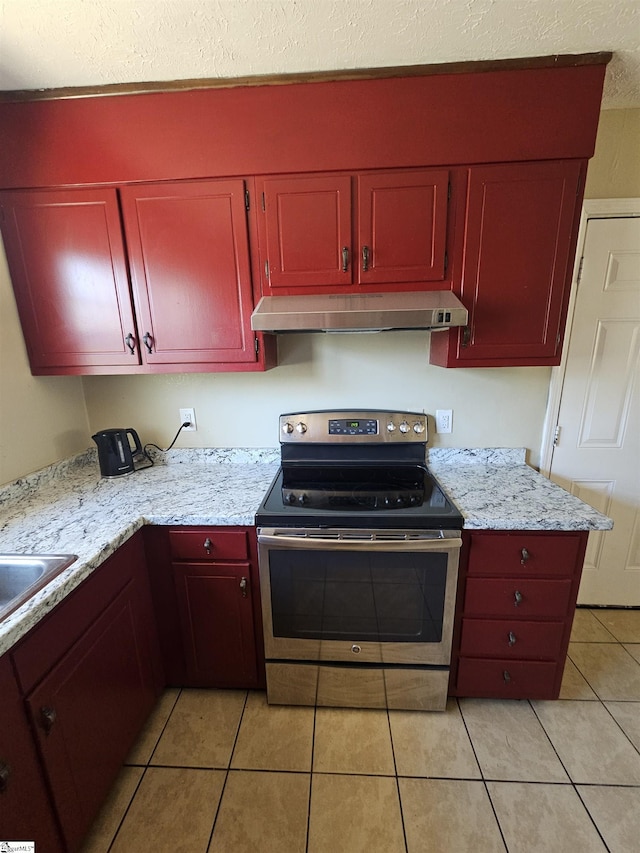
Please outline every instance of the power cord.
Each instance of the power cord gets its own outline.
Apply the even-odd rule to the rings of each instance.
[[[180,433],[184,428],[191,425],[190,421],[185,421],[180,426],[171,444],[166,448],[162,448],[153,443],[148,443],[144,445],[142,452],[145,458],[149,461],[150,465],[143,467],[150,467],[154,465],[154,459],[148,454],[147,448],[154,448],[162,453],[169,451],[174,445],[177,440]]]

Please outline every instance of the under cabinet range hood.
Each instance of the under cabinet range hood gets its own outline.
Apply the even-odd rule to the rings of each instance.
[[[279,333],[310,332],[370,332],[396,330],[438,330],[467,324],[468,312],[459,299],[450,291],[424,291],[418,292],[284,296],[269,296],[261,298],[251,317],[251,328],[256,331]]]

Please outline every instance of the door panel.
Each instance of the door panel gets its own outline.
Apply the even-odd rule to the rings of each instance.
[[[640,606],[640,399],[640,218],[589,218],[585,239],[581,278],[577,295],[558,420],[560,430],[550,469],[552,479],[614,520],[614,530],[591,533],[578,600],[580,604]]]
[[[254,337],[250,329],[252,293],[243,180],[186,182],[125,187],[121,192],[140,330],[143,359],[149,363],[202,363],[255,361]]]
[[[470,313],[470,337],[459,346],[458,357],[461,363],[490,359],[493,363],[517,364],[519,359],[536,359],[532,363],[552,363],[559,350],[562,314],[566,300],[571,238],[581,166],[577,161],[474,167],[470,169],[463,276],[461,296]]]
[[[445,256],[449,170],[420,170],[358,175],[359,254],[356,260],[359,283],[365,284],[443,280],[445,272]],[[369,259],[364,261],[365,248]]]
[[[132,353],[125,343],[127,335],[136,336],[116,192],[112,188],[3,193],[0,199],[4,212],[3,237],[32,368],[92,365],[136,365],[140,362],[137,349]]]
[[[268,283],[275,293],[279,287],[297,287],[350,284],[352,279],[351,236],[351,180],[349,176],[301,176],[290,178],[266,179],[258,183],[258,191],[264,194],[264,224],[266,228],[266,251],[269,267]],[[347,264],[343,256],[343,249],[347,249]]]

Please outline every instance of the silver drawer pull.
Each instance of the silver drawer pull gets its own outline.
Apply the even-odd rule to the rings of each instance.
[[[247,592],[247,579],[246,577],[242,577],[239,584],[241,592],[243,598],[246,598],[248,593]]]
[[[519,591],[515,591],[514,594],[514,606],[518,607],[523,600],[523,596],[522,595]]]
[[[516,639],[517,639],[515,635],[511,630],[508,634],[508,643],[509,647],[511,647],[516,644]]]
[[[204,542],[203,545],[205,552],[209,555],[211,554],[212,550],[213,543],[209,537],[207,537]]]
[[[522,548],[521,551],[521,565],[526,565],[526,564],[530,558],[530,554],[526,548]]]
[[[511,681],[511,676],[508,670],[504,670],[503,673],[503,679],[505,683],[510,683]]]

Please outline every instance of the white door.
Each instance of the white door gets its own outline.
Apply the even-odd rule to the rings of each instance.
[[[569,339],[558,421],[557,444],[553,449],[550,477],[560,485],[615,520],[613,531],[591,531],[578,600],[579,604],[640,606],[640,218],[588,218],[580,279],[576,297],[572,329]]]

